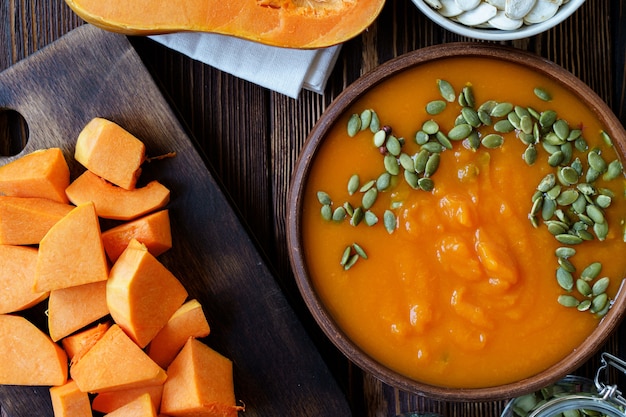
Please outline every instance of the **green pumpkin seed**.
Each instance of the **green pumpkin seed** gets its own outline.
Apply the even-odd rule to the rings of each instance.
[[[424,191],[431,192],[434,188],[434,182],[431,178],[423,177],[418,180],[418,184],[420,189]]]
[[[401,149],[402,147],[399,140],[395,136],[391,135],[389,135],[385,143],[386,148],[390,154],[397,157],[401,153]]]
[[[598,192],[597,191],[594,186],[586,182],[584,183],[577,184],[577,189],[584,195],[590,196],[594,195]]]
[[[358,189],[360,185],[360,179],[358,174],[353,174],[349,179],[347,187],[349,195],[351,195],[355,193]]]
[[[492,149],[493,149],[497,148],[503,145],[504,139],[501,135],[495,134],[492,133],[487,135],[481,140],[481,144],[487,148]]]
[[[621,175],[623,172],[623,167],[620,161],[618,160],[614,160],[609,163],[606,171],[603,176],[603,180],[609,181],[614,179]]]
[[[452,144],[449,139],[442,131],[438,131],[435,135],[435,136],[437,140],[441,145],[447,149],[452,149]]]
[[[585,178],[588,183],[592,183],[596,181],[601,175],[601,173],[593,168],[594,167],[589,167],[586,173]]]
[[[381,129],[380,122],[379,118],[376,112],[372,110],[371,115],[371,119],[369,127],[370,127],[370,131],[373,133],[377,133]]]
[[[350,258],[351,254],[351,250],[352,250],[351,246],[347,246],[344,250],[341,258],[340,263],[341,266],[345,266],[348,262]]]
[[[424,175],[425,177],[429,177],[433,175],[437,170],[439,166],[440,160],[440,154],[438,153],[434,153],[428,158],[424,171]]]
[[[369,210],[367,210],[364,214],[364,221],[367,226],[372,226],[378,223],[379,220],[375,213]]]
[[[571,167],[576,170],[576,171],[580,177],[583,173],[583,168],[581,160],[577,157],[571,164]]]
[[[604,214],[600,208],[592,204],[588,204],[586,208],[586,212],[587,216],[593,220],[593,222],[598,223],[605,223],[605,218]]]
[[[607,145],[611,147],[613,146],[613,142],[611,137],[610,136],[606,131],[602,130],[600,133],[601,137],[605,143]]]
[[[575,297],[571,295],[563,294],[564,295],[559,295],[558,299],[558,303],[566,307],[577,307],[579,304],[579,302]]]
[[[612,197],[608,195],[601,194],[596,197],[596,201],[595,202],[597,206],[603,209],[605,209],[609,207],[612,201]]]
[[[524,117],[532,117],[529,111],[524,107],[517,105],[515,106],[514,107],[514,111],[520,120]]]
[[[559,266],[556,271],[556,278],[558,283],[564,290],[569,291],[573,290],[574,284],[574,279],[572,273],[566,270]]]
[[[591,296],[592,292],[592,288],[587,281],[581,279],[577,279],[576,282],[576,287],[578,292],[585,297]]]
[[[594,312],[599,312],[605,308],[605,307],[608,303],[608,296],[605,292],[594,297],[592,300],[590,311],[596,313]]]
[[[560,266],[561,267],[567,271],[572,273],[576,271],[576,269],[572,262],[568,260],[570,259],[564,258],[558,258],[557,262]]]
[[[546,192],[546,197],[547,197],[554,200],[560,195],[561,191],[562,188],[560,184],[556,184],[556,185]]]
[[[567,247],[560,247],[555,250],[555,252],[556,256],[560,258],[564,258],[566,259],[575,255],[577,251],[573,248]]]
[[[540,114],[538,111],[531,107],[528,107],[526,108],[529,113],[535,120],[539,120],[540,116]]]
[[[563,206],[567,206],[572,204],[577,200],[579,196],[579,192],[577,190],[573,189],[568,189],[566,190],[565,190],[558,196],[556,200],[559,205]]]
[[[414,172],[405,170],[404,173],[404,177],[406,182],[414,189],[419,189],[418,181],[419,179],[418,175]]]
[[[426,106],[426,112],[431,115],[435,115],[439,114],[445,110],[446,106],[447,106],[446,101],[442,100],[435,100],[428,102]]]
[[[559,150],[562,144],[566,141],[562,139],[553,132],[550,132],[543,136],[543,142],[550,145],[559,146]]]
[[[463,107],[468,105],[465,97],[462,92],[458,95],[457,102],[458,104]]]
[[[345,202],[343,205],[344,209],[346,210],[346,214],[349,216],[353,216],[354,214],[354,209],[350,203],[349,202]]]
[[[552,98],[548,91],[541,87],[535,87],[533,91],[534,93],[540,100],[545,101],[551,101]]]
[[[488,100],[484,102],[478,107],[479,112],[481,110],[486,112],[490,114],[493,109],[497,104],[498,103],[494,100]]]
[[[355,242],[355,243],[352,244],[352,247],[359,256],[364,259],[368,259],[368,257],[365,251],[360,245]]]
[[[469,144],[470,149],[477,150],[480,146],[481,142],[480,141],[480,137],[478,132],[474,130],[474,131],[471,132],[467,138],[468,146]]]
[[[489,112],[483,109],[479,109],[477,112],[477,116],[478,116],[480,122],[485,125],[488,126],[492,125],[492,120],[490,115]]]
[[[581,152],[585,152],[588,150],[588,146],[587,141],[582,137],[578,137],[574,142],[574,144],[575,148]]]
[[[550,155],[548,159],[548,164],[553,167],[555,167],[559,165],[563,162],[564,158],[564,156],[562,152],[561,151],[557,151]]]
[[[595,282],[592,287],[592,292],[593,296],[596,296],[606,292],[608,288],[610,281],[609,277],[602,277]]]
[[[507,118],[506,120],[516,129],[521,130],[521,119],[514,110],[513,112],[508,113]]]
[[[574,245],[579,244],[583,242],[583,239],[578,236],[570,234],[563,234],[555,236],[556,240],[560,242],[561,243],[568,245]]]
[[[470,124],[461,124],[452,128],[448,133],[448,138],[455,141],[458,140],[462,140],[468,137],[470,133],[474,130]]]
[[[357,226],[360,224],[364,217],[364,212],[362,207],[357,207],[354,211],[352,216],[350,220],[350,224],[353,226]]]
[[[438,79],[437,82],[441,96],[447,101],[450,102],[454,102],[456,98],[456,94],[454,89],[451,84],[447,81],[446,80]]]
[[[422,150],[426,150],[431,153],[439,153],[445,150],[446,149],[442,144],[437,141],[435,142],[428,142],[424,144],[421,148]]]
[[[425,170],[426,165],[430,155],[429,151],[425,149],[423,149],[415,156],[414,163],[415,172],[419,174],[422,174]]]
[[[362,198],[362,207],[367,210],[368,209],[372,207],[376,200],[378,195],[378,191],[375,187],[371,188],[366,192],[364,194]]]
[[[382,147],[385,143],[387,136],[386,132],[383,130],[379,130],[374,134],[373,139],[374,146],[378,148]]]
[[[356,114],[352,114],[348,120],[347,129],[348,136],[353,137],[361,130],[361,120],[360,115]]]
[[[537,157],[538,154],[535,146],[531,144],[532,145],[528,145],[523,155],[523,158],[525,162],[529,165],[533,165],[536,161]]]
[[[391,183],[391,176],[388,172],[384,172],[377,178],[376,183],[376,188],[380,191],[384,191],[389,188],[389,187]]]
[[[475,98],[473,92],[473,90],[471,86],[468,85],[463,88],[462,93],[468,106],[473,107],[475,106]]]
[[[590,167],[602,174],[607,170],[607,164],[602,157],[596,152],[589,152],[588,155],[588,162]]]
[[[490,116],[499,118],[500,117],[504,117],[513,110],[513,106],[511,103],[507,102],[497,103],[493,108],[490,113]]]
[[[318,191],[317,194],[317,198],[320,203],[321,204],[325,205],[329,205],[333,202],[332,201],[330,197],[329,194],[323,191]]]
[[[399,166],[398,162],[394,156],[390,154],[385,155],[385,156],[383,160],[384,164],[384,166],[387,172],[392,175],[398,175],[399,173]]]
[[[578,311],[584,312],[585,311],[589,310],[591,306],[591,300],[586,299],[586,300],[581,301],[579,305],[577,307]]]
[[[372,110],[370,109],[364,109],[360,115],[361,122],[361,126],[360,130],[365,130],[370,127],[371,122],[372,118]]]
[[[561,151],[563,155],[563,159],[562,163],[563,165],[568,164],[570,163],[573,157],[573,148],[571,144],[567,142],[561,145]]]
[[[599,262],[593,262],[584,269],[583,270],[580,275],[580,278],[585,280],[587,281],[591,281],[595,279],[599,274],[600,273],[602,268],[602,264]]]
[[[359,258],[358,254],[354,254],[350,256],[349,260],[345,263],[344,268],[346,271],[353,267],[355,265]]]
[[[593,226],[593,230],[595,234],[599,241],[604,241],[608,235],[609,230],[607,221],[603,223],[595,223]]]
[[[503,119],[496,122],[493,126],[493,127],[496,132],[503,133],[508,133],[513,131],[516,129],[514,125],[507,119]]]
[[[399,157],[399,162],[401,166],[402,166],[404,170],[414,172],[415,170],[414,162],[412,158],[408,155],[405,153],[401,153]]]
[[[579,175],[577,171],[573,168],[569,166],[564,166],[566,167],[562,167],[559,171],[559,179],[565,183],[565,185],[573,185],[578,183],[579,179]]]
[[[519,132],[517,136],[525,145],[535,145],[536,143],[534,136],[531,134],[527,134],[523,132]]]
[[[332,217],[333,215],[331,206],[328,204],[323,204],[321,208],[321,215],[324,220],[328,221],[332,220]]]
[[[534,126],[532,119],[529,115],[525,115],[520,118],[519,127],[519,129],[526,134],[531,134],[533,130],[533,126]]]
[[[557,113],[555,111],[551,110],[546,110],[541,113],[539,119],[539,123],[543,128],[551,127],[554,122],[555,122],[557,117]]]
[[[582,133],[582,130],[580,129],[570,129],[569,136],[568,134],[567,141],[572,142],[581,137]]]
[[[389,234],[393,233],[395,231],[397,223],[396,217],[394,213],[390,210],[386,210],[384,213],[383,217],[383,221],[386,229]]]
[[[364,193],[376,185],[376,180],[369,180],[358,190],[363,193]]]
[[[554,132],[560,139],[564,140],[564,141],[568,139],[570,129],[568,124],[565,120],[561,119],[558,119],[553,123],[552,128]]]
[[[481,123],[481,119],[480,119],[477,111],[470,107],[463,107],[461,110],[461,114],[466,122],[468,124],[473,127],[479,127]]]
[[[430,138],[428,134],[422,130],[420,130],[416,133],[415,138],[415,140],[418,145],[422,145],[428,142]]]
[[[533,216],[538,214],[542,209],[543,201],[544,201],[543,197],[541,197],[534,200],[532,205],[530,214]]]
[[[544,201],[542,207],[541,216],[544,221],[546,221],[553,217],[557,207],[555,201],[551,199],[544,199]]]
[[[546,221],[545,223],[548,229],[549,233],[550,233],[555,236],[566,233],[568,229],[567,225],[563,225],[563,223],[556,221]]]
[[[549,173],[541,180],[537,187],[537,190],[542,192],[546,192],[556,185],[556,178],[554,174],[553,173]]]
[[[338,222],[340,222],[344,220],[346,216],[346,211],[344,207],[340,206],[335,209],[332,215],[332,220]]]
[[[579,229],[581,230],[576,230],[576,235],[582,239],[584,241],[588,241],[593,240],[594,236],[588,230],[584,229]]]

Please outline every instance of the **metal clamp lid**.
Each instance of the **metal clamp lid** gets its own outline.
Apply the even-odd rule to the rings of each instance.
[[[626,362],[608,353],[605,352],[601,354],[601,359],[602,365],[598,368],[594,382],[598,391],[598,395],[603,399],[625,407],[626,407],[626,400],[616,384],[610,384],[604,381],[608,380],[609,374],[608,376],[609,367],[613,367],[626,375]]]

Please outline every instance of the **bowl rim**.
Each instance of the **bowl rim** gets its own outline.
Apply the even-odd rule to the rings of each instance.
[[[426,4],[424,0],[411,0],[416,7],[431,20],[441,27],[457,34],[483,40],[499,41],[516,40],[533,36],[546,31],[558,25],[568,18],[585,3],[585,0],[570,0],[561,6],[558,12],[551,18],[543,22],[530,25],[524,25],[520,28],[515,30],[505,30],[473,27],[467,26],[456,22],[447,17],[443,16]]]
[[[348,359],[386,384],[411,393],[428,396],[434,399],[453,401],[494,401],[512,398],[540,389],[553,383],[582,366],[593,354],[597,353],[622,320],[626,312],[626,292],[623,288],[626,280],[622,281],[614,301],[614,305],[594,330],[576,350],[555,364],[543,371],[519,381],[485,388],[450,388],[431,385],[414,380],[387,368],[366,353],[346,336],[329,314],[315,291],[307,270],[303,248],[301,223],[299,217],[303,202],[301,196],[305,188],[311,164],[327,133],[350,105],[374,86],[405,70],[427,62],[459,56],[468,57],[485,57],[504,60],[528,67],[541,73],[571,91],[593,111],[611,135],[620,160],[626,159],[626,130],[605,102],[589,87],[567,70],[548,60],[526,51],[507,46],[470,42],[456,42],[419,49],[390,60],[362,76],[344,90],[329,106],[312,129],[296,162],[288,195],[287,210],[287,232],[288,254],[298,289],[311,315],[328,338]]]

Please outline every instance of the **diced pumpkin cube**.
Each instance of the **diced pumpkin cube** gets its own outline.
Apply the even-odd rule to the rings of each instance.
[[[34,279],[38,253],[36,248],[25,246],[0,245],[0,314],[10,313],[23,310],[31,307],[42,301],[48,296],[49,292],[34,292],[32,288]]]
[[[54,415],[56,417],[92,417],[92,414],[90,402],[88,394],[79,390],[75,382],[76,381],[69,380],[66,384],[50,388],[50,394]]]
[[[112,325],[107,321],[73,334],[62,339],[61,341],[63,348],[66,352],[68,357],[72,363],[79,360],[105,333],[109,328]]]
[[[105,417],[155,417],[157,416],[155,408],[151,400],[150,395],[146,393],[136,398],[127,404],[105,415]]]
[[[92,410],[104,413],[109,413],[129,403],[143,394],[149,394],[155,410],[159,410],[162,396],[163,385],[154,385],[126,390],[113,391],[100,393],[95,396],[92,402]]]
[[[74,206],[48,199],[32,197],[31,198],[23,197],[0,196],[0,244],[25,245],[39,244],[40,241],[52,226],[72,210]]]

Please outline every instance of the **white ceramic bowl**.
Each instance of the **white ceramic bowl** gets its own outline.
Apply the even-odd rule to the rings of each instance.
[[[419,10],[423,13],[430,19],[442,27],[459,35],[465,36],[478,39],[496,41],[503,41],[520,39],[530,37],[546,31],[558,25],[574,13],[586,0],[570,0],[561,6],[558,11],[552,18],[540,23],[529,25],[524,25],[520,28],[515,30],[503,30],[488,28],[470,27],[454,21],[450,18],[443,16],[431,7],[423,0],[412,0]]]

